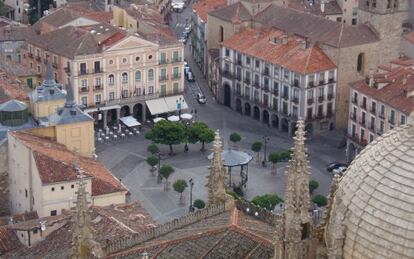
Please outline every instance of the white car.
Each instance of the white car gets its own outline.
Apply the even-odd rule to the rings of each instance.
[[[190,24],[186,26],[184,30],[186,33],[190,33],[192,28],[191,25],[192,24]]]
[[[348,167],[343,166],[339,166],[338,168],[333,169],[332,173],[335,174],[339,174],[341,176],[346,172],[347,168]]]

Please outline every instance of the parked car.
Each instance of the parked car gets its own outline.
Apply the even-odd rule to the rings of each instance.
[[[200,104],[205,104],[207,100],[205,96],[203,94],[199,93],[197,95],[197,102]]]
[[[187,73],[187,80],[190,82],[194,82],[195,80],[193,73],[190,71]]]
[[[334,172],[332,171],[341,167],[345,167],[345,169],[347,168],[347,164],[337,162],[333,162],[329,164],[328,164],[326,168],[327,171],[330,172]]]
[[[340,166],[337,168],[333,169],[332,173],[335,174],[337,174],[341,176],[346,172],[347,168],[346,166]]]
[[[186,25],[186,26],[184,30],[184,32],[189,33],[190,33],[192,29],[191,24],[190,24]]]
[[[187,40],[186,38],[182,37],[180,39],[179,37],[179,42],[184,43],[182,44],[186,44]]]
[[[184,74],[187,78],[187,74],[190,72],[192,72],[191,68],[188,66],[184,66]]]

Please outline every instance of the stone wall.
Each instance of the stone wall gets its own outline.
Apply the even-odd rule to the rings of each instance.
[[[0,216],[4,216],[9,215],[9,194],[8,173],[8,145],[7,140],[3,140],[5,141],[0,141]]]

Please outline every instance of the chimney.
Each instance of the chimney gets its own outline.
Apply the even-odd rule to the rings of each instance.
[[[286,45],[288,42],[288,37],[289,36],[285,35],[283,36],[282,36],[281,40],[281,44],[284,45]]]
[[[369,79],[368,84],[370,88],[372,88],[374,84],[374,81],[373,72],[371,69],[369,72]]]
[[[322,0],[320,2],[320,8],[322,13],[326,12],[325,11],[325,2],[326,1]]]

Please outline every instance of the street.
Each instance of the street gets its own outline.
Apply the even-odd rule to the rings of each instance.
[[[144,128],[143,134],[113,143],[97,144],[98,159],[118,177],[129,189],[131,193],[131,201],[138,200],[147,210],[157,222],[162,223],[188,213],[189,199],[189,187],[185,191],[186,206],[179,207],[178,203],[179,194],[172,190],[164,193],[162,184],[157,184],[156,176],[152,176],[145,160],[149,154],[146,149],[150,142],[143,137],[148,128]],[[269,138],[267,146],[267,155],[273,152],[285,151],[293,147],[293,139],[273,128],[269,128],[265,125],[249,117],[245,117],[238,113],[222,105],[216,103],[206,81],[190,56],[189,42],[187,42],[185,58],[191,67],[196,79],[194,83],[185,82],[185,99],[191,110],[197,109],[196,120],[204,122],[214,130],[219,129],[223,141],[224,149],[229,148],[229,135],[235,131],[243,137],[239,145],[239,150],[247,152],[256,157],[250,149],[253,142],[262,141],[265,136]],[[209,161],[207,157],[211,152],[212,143],[205,146],[211,151],[200,152],[201,144],[189,145],[189,152],[184,152],[184,145],[174,145],[175,156],[168,156],[168,146],[159,145],[161,151],[164,155],[161,164],[168,164],[174,167],[175,171],[169,179],[171,185],[176,179],[194,180],[193,199],[201,199],[207,202],[207,191],[206,187]],[[306,142],[310,163],[311,178],[319,182],[319,188],[314,192],[326,195],[329,190],[332,177],[326,170],[326,165],[333,161],[343,162],[345,158],[345,150],[337,147],[344,133],[337,131],[331,131],[319,136],[315,136]],[[251,199],[257,195],[269,193],[276,193],[283,198],[285,187],[285,168],[288,163],[281,163],[277,165],[278,171],[276,175],[270,173],[270,163],[265,169],[254,158],[249,166],[249,178],[245,194],[245,199]],[[187,21],[190,22],[191,7],[189,6],[180,14],[174,13],[171,26],[175,29],[177,36],[181,35]],[[207,104],[198,104],[194,95],[200,91],[207,97]],[[263,159],[263,150],[260,155]]]

